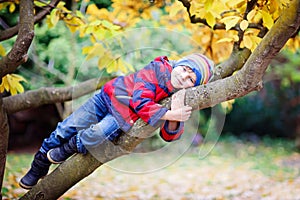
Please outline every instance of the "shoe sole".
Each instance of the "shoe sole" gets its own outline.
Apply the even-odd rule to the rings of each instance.
[[[20,187],[22,187],[24,189],[28,190],[32,189],[33,186],[29,186],[24,184],[20,181],[19,183]]]
[[[23,188],[23,189],[27,189],[28,190],[32,189],[36,184],[34,185],[30,185],[30,186],[23,183],[22,182],[22,178],[19,182],[19,186]],[[39,179],[43,179],[46,175],[42,177]]]
[[[49,150],[47,153],[47,157],[50,162],[54,164],[60,164],[64,161],[60,162],[56,161],[51,158],[50,153],[53,149]]]

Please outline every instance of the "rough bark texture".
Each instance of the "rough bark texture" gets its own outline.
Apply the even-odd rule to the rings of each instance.
[[[20,64],[26,61],[27,57],[27,52],[33,39],[34,33],[33,31],[34,27],[33,18],[34,14],[33,5],[33,0],[22,0],[20,3],[20,24],[18,33],[19,33],[15,43],[11,51],[4,57],[0,61],[0,80],[2,80],[2,77],[9,73],[14,71]],[[6,156],[8,144],[8,140],[9,134],[8,129],[7,114],[5,111],[2,99],[2,95],[0,101],[0,131],[1,129],[0,136],[0,185],[2,189],[2,185],[4,176],[4,171],[6,160]]]
[[[32,90],[27,92],[12,96],[6,97],[2,100],[6,111],[9,114],[13,113],[30,108],[38,107],[45,104],[53,103],[58,102],[62,102],[74,99],[90,93],[100,88],[104,83],[112,78],[101,78],[101,80],[97,79],[91,79],[74,86],[59,88],[41,88],[36,90]]]
[[[52,0],[49,4],[48,6],[42,8],[44,9],[42,10],[33,17],[32,15],[32,20],[34,20],[34,23],[38,23],[39,22],[43,19],[44,19],[46,15],[50,14],[51,10],[62,0]],[[21,23],[15,26],[4,30],[0,30],[0,41],[3,41],[13,37],[14,36],[18,34],[19,28]]]
[[[187,90],[186,103],[196,109],[201,109],[212,106],[218,103],[243,96],[254,90],[260,89],[263,75],[271,60],[279,51],[299,27],[300,19],[300,13],[299,0],[294,0],[287,9],[283,16],[279,18],[274,26],[264,38],[261,43],[248,59],[249,52],[240,52],[245,56],[232,57],[232,60],[227,61],[238,69],[246,61],[242,69],[232,76],[213,82],[203,86],[194,87]],[[87,176],[104,163],[116,158],[122,155],[130,153],[143,139],[142,135],[147,135],[152,133],[156,129],[146,124],[142,120],[138,120],[134,125],[130,132],[122,135],[118,141],[114,144],[107,142],[103,143],[99,150],[102,157],[100,161],[95,159],[91,154],[84,156],[80,155],[76,155],[60,166],[44,179],[37,184],[33,189],[24,195],[21,199],[56,199],[80,180]],[[170,105],[170,98],[166,98],[161,104],[167,107]],[[228,76],[226,70],[219,69],[220,77]],[[65,180],[65,176],[72,180],[61,182],[59,180]],[[234,58],[238,58],[239,62],[234,62]]]
[[[27,61],[27,53],[33,39],[34,35],[34,19],[33,21],[34,16],[33,1],[31,0],[23,0],[21,1],[20,2],[20,21],[17,39],[13,46],[13,47],[9,53],[0,60],[0,77],[2,77],[6,75],[7,74],[14,72],[19,65]]]
[[[0,179],[0,188],[2,188],[4,174],[6,161],[6,156],[7,154],[9,129],[8,125],[7,116],[3,108],[2,99],[0,98],[0,137]],[[1,192],[0,193],[0,199],[2,199]]]

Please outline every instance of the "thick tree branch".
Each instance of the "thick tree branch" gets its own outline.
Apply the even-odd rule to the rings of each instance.
[[[5,112],[3,108],[3,103],[1,97],[0,100],[0,128],[1,132],[0,137],[0,188],[2,188],[2,186],[4,178],[4,173],[5,169],[6,159],[8,144],[9,130],[7,118],[7,114]],[[0,191],[0,199],[2,199],[2,196]]]
[[[51,10],[56,7],[56,5],[61,1],[59,0],[52,0],[49,4],[48,6],[42,8],[44,9],[39,12],[38,12],[34,18],[32,18],[34,21],[34,23],[38,23],[39,22],[43,19],[44,19],[46,15],[50,14]],[[8,39],[11,38],[17,34],[18,34],[19,27],[21,26],[21,23],[20,23],[15,26],[4,30],[2,31],[0,31],[0,41],[3,41]],[[21,12],[20,14],[20,20],[21,18]]]
[[[19,29],[17,38],[10,52],[4,57],[0,60],[0,76],[1,78],[7,74],[14,72],[16,68],[27,60],[27,52],[30,46],[34,36],[34,28],[33,15],[34,17],[33,1],[31,0],[24,0],[20,1],[20,27]]]
[[[3,100],[3,104],[4,108],[8,114],[23,110],[40,106],[46,104],[61,102],[63,102],[77,98],[90,93],[98,89],[106,82],[112,78],[106,77],[102,77],[101,79],[96,78],[81,83],[77,85],[61,88],[41,88],[36,90],[32,90],[24,93],[12,96],[6,97]]]
[[[269,62],[279,51],[298,28],[300,23],[300,4],[298,0],[294,0],[284,13],[283,17],[280,17],[271,30],[263,39],[261,43],[249,58],[242,69],[234,75],[221,80],[212,82],[208,84],[188,89],[186,97],[186,104],[193,106],[196,109],[201,109],[212,106],[223,101],[240,97],[258,88],[262,80],[262,76],[269,64]],[[77,155],[61,165],[49,175],[35,186],[32,190],[27,193],[20,199],[56,199],[81,179],[87,176],[104,163],[125,154],[129,153],[143,140],[143,136],[151,134],[154,128],[140,120],[138,120],[127,134],[123,134],[118,141],[114,144],[107,141],[102,144],[98,152],[100,152],[100,160],[96,160],[91,154],[85,156]],[[168,107],[170,103],[170,97],[161,104]],[[64,177],[68,177],[67,182],[60,183],[56,180],[65,180]]]

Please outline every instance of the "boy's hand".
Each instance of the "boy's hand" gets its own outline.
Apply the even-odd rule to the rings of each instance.
[[[184,105],[185,93],[186,92],[185,89],[183,89],[172,95],[171,110],[167,111],[165,115],[161,118],[162,120],[177,121],[185,121],[189,119],[191,115],[192,111],[192,107]]]
[[[172,95],[172,99],[171,106],[172,117],[174,121],[185,121],[189,119],[192,112],[192,107],[188,106],[185,106],[184,103],[186,90],[184,89],[183,89]]]

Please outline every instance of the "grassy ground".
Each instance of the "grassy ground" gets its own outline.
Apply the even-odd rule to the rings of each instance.
[[[89,199],[93,200],[102,199],[127,199],[133,200],[138,199],[180,199],[211,200],[236,199],[241,200],[256,199],[300,200],[300,178],[299,174],[300,164],[300,154],[293,149],[293,143],[282,140],[272,140],[267,138],[255,144],[242,141],[232,137],[227,137],[216,144],[208,156],[200,159],[200,153],[211,148],[212,144],[208,143],[190,149],[176,161],[169,164],[152,172],[144,173],[134,173],[115,168],[116,164],[110,164],[103,166],[98,169],[91,175],[79,183],[66,193],[59,199]],[[4,199],[15,199],[26,192],[18,187],[17,181],[26,171],[30,164],[33,155],[29,154],[9,154],[6,169],[6,173],[3,190]],[[141,169],[146,168],[150,165],[168,159],[166,156],[149,158],[147,163],[143,159],[137,160],[133,160],[130,158],[125,158],[122,162],[129,165],[137,166]]]

